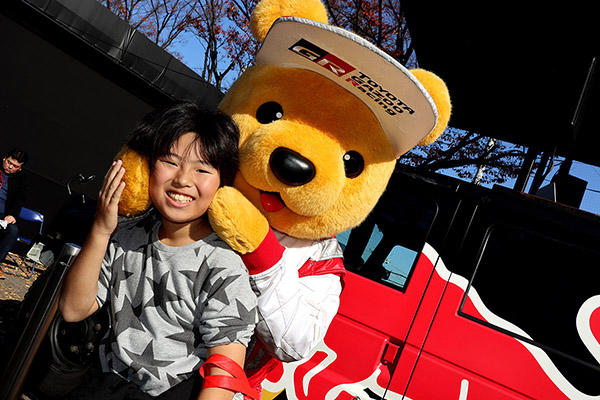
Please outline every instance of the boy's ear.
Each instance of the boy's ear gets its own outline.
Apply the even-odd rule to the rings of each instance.
[[[439,138],[448,125],[451,112],[451,103],[448,89],[443,80],[433,73],[422,69],[415,69],[410,71],[420,82],[430,94],[436,105],[438,113],[438,117],[436,125],[432,131],[418,144],[420,145],[427,145],[432,143]]]
[[[144,212],[150,208],[151,204],[149,193],[149,183],[150,173],[149,164],[147,158],[139,153],[124,146],[114,159],[122,159],[125,172],[123,179],[125,186],[119,202],[119,214],[129,217],[135,216]]]

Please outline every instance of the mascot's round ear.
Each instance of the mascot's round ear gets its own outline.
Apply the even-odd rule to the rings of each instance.
[[[146,157],[124,146],[114,159],[122,159],[125,174],[123,180],[126,184],[120,199],[118,208],[119,214],[129,217],[138,215],[148,210],[151,205],[149,193],[149,182],[150,174],[148,161]]]
[[[259,42],[263,41],[275,20],[280,17],[297,17],[304,18],[328,24],[328,19],[327,12],[323,4],[320,0],[262,0],[255,7],[251,20],[250,28],[254,36]]]
[[[427,145],[432,143],[439,138],[446,128],[448,124],[451,112],[451,105],[449,93],[446,85],[440,77],[428,71],[420,69],[416,69],[410,71],[420,82],[430,94],[436,105],[438,113],[438,117],[436,125],[432,131],[418,144],[421,145]]]

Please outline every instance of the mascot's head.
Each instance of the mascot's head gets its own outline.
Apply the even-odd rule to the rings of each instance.
[[[392,58],[365,40],[345,30],[328,25],[326,9],[319,0],[263,0],[256,6],[251,23],[253,34],[262,44],[253,66],[247,69],[227,93],[220,108],[234,119],[240,130],[240,169],[234,184],[265,216],[272,227],[293,237],[316,239],[331,236],[356,226],[368,215],[385,189],[398,157],[417,145],[431,143],[445,130],[450,114],[450,100],[445,84],[435,75],[423,70],[409,71]],[[120,212],[131,215],[142,211],[140,206],[128,207],[144,198],[143,184],[128,182],[120,204]]]
[[[263,0],[255,8],[251,26],[255,36],[262,44],[255,61],[256,65],[246,70],[229,91],[219,108],[231,115],[240,128],[240,171],[234,184],[266,217],[272,227],[295,237],[315,239],[330,236],[356,226],[368,215],[385,189],[398,157],[419,143],[431,143],[445,130],[450,112],[448,92],[442,81],[434,75],[425,71],[410,72],[389,56],[359,37],[345,30],[328,25],[325,8],[319,0],[301,1]]]

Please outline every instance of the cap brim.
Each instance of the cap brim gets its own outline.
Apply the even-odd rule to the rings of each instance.
[[[435,126],[437,119],[437,109],[430,95],[415,77],[404,67],[390,56],[362,38],[341,28],[302,18],[292,17],[282,17],[277,19],[269,31],[255,59],[256,65],[271,65],[290,68],[300,68],[313,71],[341,86],[357,97],[372,110],[392,145],[397,157],[403,154],[422,141]]]

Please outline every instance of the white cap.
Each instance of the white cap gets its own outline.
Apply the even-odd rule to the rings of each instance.
[[[424,139],[435,126],[437,119],[437,109],[430,95],[416,78],[404,67],[390,56],[359,36],[344,29],[303,18],[293,17],[280,17],[273,23],[255,59],[256,65],[272,65],[289,68],[299,68],[311,70],[336,83],[360,99],[375,115],[393,147],[397,157],[407,152]]]
[[[362,38],[341,28],[298,17],[281,17],[276,20],[270,29],[255,59],[255,65],[268,65],[311,70],[334,82],[356,96],[372,110],[392,145],[397,157],[410,150],[431,132],[437,122],[437,109],[430,95],[417,79],[403,66],[390,56]]]

